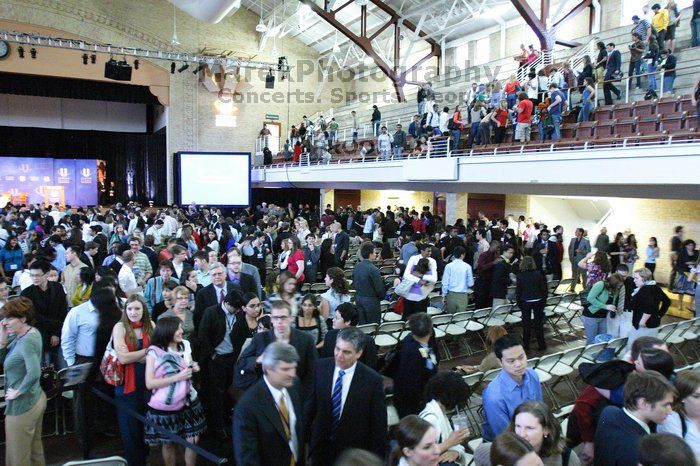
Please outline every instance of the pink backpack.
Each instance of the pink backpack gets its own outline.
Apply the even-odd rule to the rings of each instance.
[[[164,387],[152,390],[151,398],[147,405],[154,409],[164,411],[178,411],[184,408],[190,392],[190,380],[184,380],[178,382],[172,383]],[[155,346],[150,346],[146,353],[156,358],[155,370],[154,370],[156,378],[163,378],[171,376],[188,367],[185,360],[179,355],[164,351],[160,348]]]

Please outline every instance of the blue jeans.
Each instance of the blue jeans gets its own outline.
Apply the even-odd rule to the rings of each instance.
[[[592,104],[589,99],[588,101],[584,103],[579,113],[577,120],[577,122],[584,122],[589,121],[590,117],[590,113],[592,106]]]
[[[675,76],[664,76],[663,81],[663,89],[664,93],[673,93],[673,89],[675,78]]]
[[[418,115],[422,117],[423,113],[424,113],[425,101],[424,99],[423,101],[419,102],[418,105]]]
[[[396,155],[401,155],[403,150],[403,147],[393,147],[393,154]]]
[[[452,130],[451,132],[453,136],[452,150],[456,150],[458,147],[461,134],[461,132],[458,128],[457,130]]]
[[[358,138],[358,131],[353,131],[352,134],[352,141],[355,142]]]
[[[480,122],[476,122],[471,124],[470,128],[470,132],[467,144],[467,147],[472,147],[472,145],[478,145],[481,143],[481,139],[479,130]]]
[[[148,447],[144,442],[143,424],[139,421],[128,414],[122,409],[117,408],[117,416],[120,433],[124,448],[126,457],[130,466],[138,466],[145,465],[148,454]],[[115,387],[115,399],[118,405],[128,408],[142,415],[145,415],[146,407],[146,399],[147,391],[145,385],[145,364],[138,363],[136,367],[136,376],[137,386],[134,392],[127,394],[123,393],[125,387],[121,386]]]
[[[695,19],[691,20],[691,35],[692,39],[691,43],[693,47],[698,46],[700,46],[700,18]]]
[[[656,77],[657,65],[655,64],[648,64],[647,70],[648,74],[648,89],[651,90],[657,90],[657,75]]]
[[[636,75],[637,77],[637,87],[641,87],[641,77],[639,76],[641,73],[641,60],[634,61],[630,61],[628,70],[628,74],[630,78],[628,81],[628,84],[631,88],[632,84],[632,77]]]
[[[329,133],[331,143],[335,143],[336,141],[336,139],[337,131],[333,130],[332,129]]]
[[[373,127],[373,133],[375,137],[377,137],[379,133],[380,125],[380,121],[374,121],[373,119],[372,123]]]
[[[551,115],[552,121],[554,126],[554,130],[552,136],[552,140],[559,140],[561,139],[560,130],[561,125],[562,117],[561,115]]]
[[[515,104],[517,100],[517,95],[515,94],[507,94],[506,96],[507,106],[508,104],[508,109],[512,109]]]
[[[592,344],[594,340],[597,335],[607,333],[607,322],[606,318],[595,318],[583,316],[581,318],[583,323],[586,337],[586,345]]]

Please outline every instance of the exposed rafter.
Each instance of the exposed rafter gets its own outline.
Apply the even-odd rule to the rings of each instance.
[[[575,47],[580,45],[578,42],[562,39],[556,37],[557,30],[563,25],[587,8],[593,8],[593,4],[592,0],[582,0],[574,7],[565,14],[552,25],[548,27],[547,21],[550,15],[550,0],[541,0],[540,16],[538,17],[526,0],[511,0],[512,4],[533,31],[539,40],[542,50],[552,50],[555,44],[558,44],[570,47]],[[560,6],[557,12],[557,16],[566,9]]]
[[[370,4],[362,6],[360,10],[360,33],[356,34],[345,24],[338,20],[336,14],[345,7],[345,4],[338,5],[338,10],[333,10],[327,1],[324,8],[319,7],[313,0],[298,0],[308,6],[315,13],[349,39],[368,56],[372,58],[374,62],[393,83],[397,99],[401,102],[406,101],[403,88],[406,83],[406,76],[432,57],[440,57],[441,49],[439,44],[434,39],[428,38],[424,40],[431,45],[430,52],[407,69],[401,68],[401,60],[400,39],[401,29],[405,28],[417,35],[417,39],[421,39],[427,34],[418,29],[415,24],[406,19],[402,19],[398,13],[380,0],[369,0]],[[375,48],[374,41],[382,32],[390,28],[393,36],[393,56],[391,60],[386,57]],[[368,29],[368,8],[371,4],[384,13],[388,18],[371,34]]]

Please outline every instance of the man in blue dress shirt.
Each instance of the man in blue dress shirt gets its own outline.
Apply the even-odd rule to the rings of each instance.
[[[539,378],[534,370],[527,368],[527,358],[520,335],[510,334],[497,339],[494,345],[494,352],[500,363],[502,370],[483,392],[483,405],[484,417],[482,434],[484,441],[491,442],[496,436],[505,431],[512,415],[516,408],[523,402],[529,400],[542,401],[542,392]]]
[[[473,272],[471,266],[463,261],[467,251],[461,246],[456,246],[453,251],[453,259],[445,268],[442,281],[442,291],[443,301],[446,313],[453,313],[465,311],[468,305],[469,295],[474,284]]]

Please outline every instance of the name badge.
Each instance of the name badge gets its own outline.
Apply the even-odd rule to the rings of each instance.
[[[19,267],[15,264],[11,264],[10,267],[11,270],[17,270],[18,268]]]
[[[260,252],[257,256],[258,259],[263,259],[263,254],[261,253]]]
[[[308,260],[306,264],[309,266],[313,265],[312,264],[312,261],[310,260]]]

